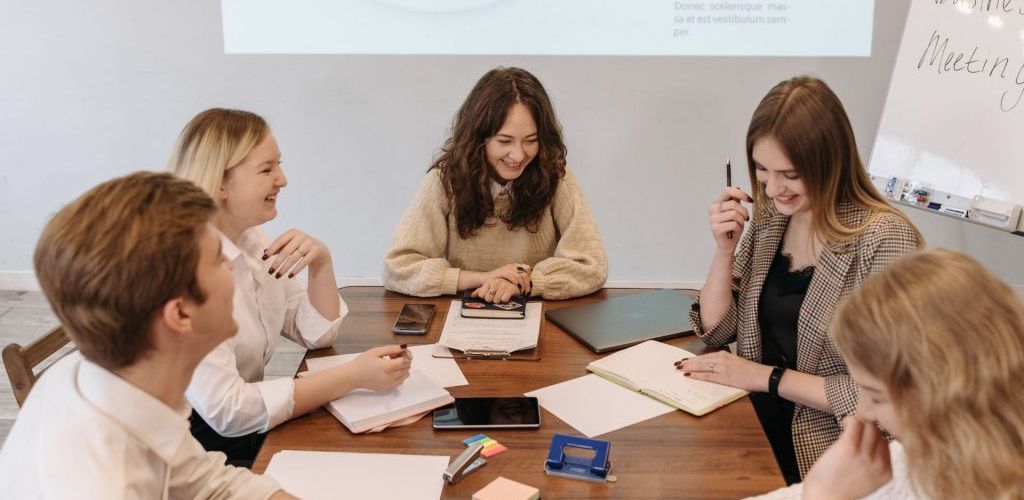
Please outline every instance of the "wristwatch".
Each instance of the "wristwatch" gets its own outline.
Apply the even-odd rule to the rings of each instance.
[[[782,377],[786,370],[786,368],[777,366],[773,368],[773,369],[769,377],[768,384],[768,393],[774,396],[779,397],[778,388]]]

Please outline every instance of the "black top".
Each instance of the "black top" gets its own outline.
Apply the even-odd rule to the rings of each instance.
[[[796,369],[797,347],[797,329],[799,313],[815,269],[811,266],[797,270],[790,270],[791,260],[789,256],[782,252],[780,248],[776,253],[764,283],[759,302],[759,323],[762,334],[762,363],[792,369]]]
[[[791,258],[782,252],[780,244],[764,282],[758,305],[758,315],[762,338],[762,364],[795,370],[797,355],[797,332],[799,313],[814,272],[813,266],[791,271]],[[800,480],[792,439],[792,422],[794,411],[794,403],[764,392],[750,395],[754,406],[784,476],[789,485]]]

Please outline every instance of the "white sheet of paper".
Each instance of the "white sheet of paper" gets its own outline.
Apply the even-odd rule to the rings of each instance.
[[[419,371],[436,384],[446,388],[465,385],[469,384],[461,370],[453,359],[435,358],[433,354],[436,343],[427,345],[415,345],[408,348],[413,356],[412,369]],[[343,364],[355,358],[359,353],[348,354],[306,359],[307,368],[312,372]]]
[[[526,393],[525,396],[537,397],[540,405],[583,434],[591,438],[610,432],[665,414],[675,411],[675,408],[647,396],[618,385],[595,374],[590,374],[578,378]]]
[[[541,322],[543,318],[541,301],[527,302],[525,319],[461,318],[461,300],[453,300],[450,305],[448,314],[438,343],[460,351],[473,350],[503,351],[512,352],[537,346]]]
[[[442,476],[450,460],[449,456],[384,454],[283,450],[273,455],[265,474],[274,477],[285,491],[300,498],[308,500],[346,498],[373,499],[423,499],[435,500],[440,497],[444,484]],[[402,480],[382,481],[382,477],[394,476]]]

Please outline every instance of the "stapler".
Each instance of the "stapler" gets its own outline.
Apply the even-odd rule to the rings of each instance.
[[[443,475],[444,480],[449,484],[455,484],[469,474],[486,464],[486,459],[480,458],[480,454],[484,447],[483,442],[476,442],[472,444],[450,463]]]

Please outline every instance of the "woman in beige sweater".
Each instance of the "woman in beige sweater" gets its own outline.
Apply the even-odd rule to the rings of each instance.
[[[603,287],[607,274],[607,261],[599,232],[572,172],[566,166],[566,150],[552,105],[541,83],[530,72],[517,68],[497,68],[486,73],[474,87],[456,115],[451,133],[399,224],[384,263],[384,284],[387,289],[414,296],[434,296],[466,290],[488,302],[503,303],[518,295],[563,299],[589,294]]]

